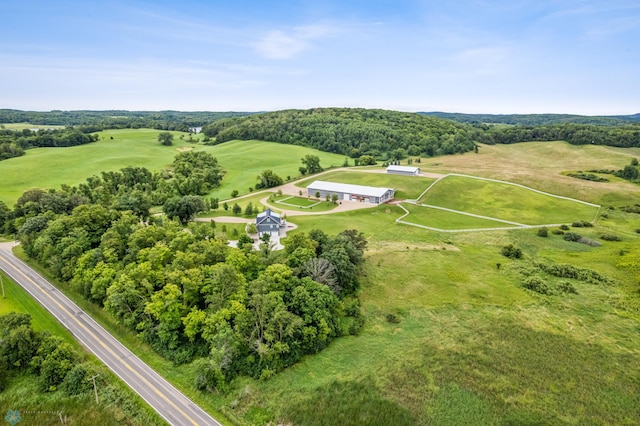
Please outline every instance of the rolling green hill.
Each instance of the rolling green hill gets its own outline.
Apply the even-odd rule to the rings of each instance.
[[[204,133],[219,143],[235,139],[258,139],[312,147],[325,151],[347,155],[355,158],[365,154],[384,159],[398,157],[403,158],[408,154],[413,156],[458,153],[472,150],[475,142],[482,141],[482,133],[470,126],[447,120],[410,113],[384,110],[337,108],[318,108],[307,110],[289,110],[258,114],[245,117],[220,120],[204,128]]]
[[[12,206],[24,190],[35,188],[59,188],[61,184],[76,185],[93,175],[98,175],[103,171],[114,171],[127,166],[145,167],[152,171],[157,171],[170,165],[175,155],[182,150],[193,149],[210,152],[217,157],[220,165],[228,172],[221,186],[214,195],[221,198],[229,198],[231,191],[235,189],[242,193],[247,193],[249,187],[255,186],[257,175],[264,169],[271,168],[283,178],[299,174],[300,159],[306,154],[319,155],[321,166],[325,167],[342,165],[345,156],[320,152],[309,148],[256,141],[239,141],[217,146],[204,146],[196,141],[189,142],[187,133],[174,132],[174,146],[163,146],[156,140],[159,130],[149,129],[124,129],[99,132],[100,140],[92,144],[66,148],[37,148],[29,150],[24,156],[0,162],[0,174],[2,178],[2,188],[0,192],[0,200]]]

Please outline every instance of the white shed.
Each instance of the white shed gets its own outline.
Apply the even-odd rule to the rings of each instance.
[[[394,165],[389,165],[386,169],[386,173],[391,174],[395,174],[413,176],[419,175],[421,171],[419,167],[406,166]]]

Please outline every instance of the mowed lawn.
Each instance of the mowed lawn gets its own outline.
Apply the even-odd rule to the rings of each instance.
[[[297,210],[311,212],[322,212],[329,211],[337,207],[338,203],[328,202],[323,199],[319,200],[315,198],[300,197],[296,196],[290,197],[285,196],[283,197],[273,197],[270,201],[270,203],[274,203],[281,208],[287,210]]]
[[[382,173],[377,173],[353,170],[355,171],[338,171],[324,174],[316,178],[312,178],[298,182],[296,186],[304,188],[316,180],[376,187],[385,187],[395,189],[395,199],[415,199],[436,180],[431,178],[416,176],[405,176]]]
[[[405,222],[421,225],[438,229],[447,230],[479,229],[512,227],[513,225],[503,222],[496,221],[453,212],[406,203],[402,205],[411,213],[401,220]]]
[[[447,176],[434,184],[419,202],[425,204],[448,208],[459,211],[530,225],[569,223],[576,221],[594,221],[599,207],[536,192],[523,187],[501,182],[490,181],[462,176]]]

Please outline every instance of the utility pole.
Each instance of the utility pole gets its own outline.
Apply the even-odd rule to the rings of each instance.
[[[93,381],[95,397],[96,399],[96,404],[98,404],[99,403],[98,398],[97,388],[95,379],[100,375],[98,374],[97,374],[88,379]]]
[[[4,287],[3,282],[3,275],[0,275],[0,285],[2,289],[2,293],[3,299],[6,299]]]

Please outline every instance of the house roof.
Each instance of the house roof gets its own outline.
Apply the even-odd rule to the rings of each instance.
[[[356,194],[366,196],[382,197],[387,191],[395,191],[391,188],[386,188],[357,185],[322,181],[315,181],[306,188],[312,191],[314,190],[330,192]]]
[[[263,212],[258,214],[256,220],[259,223],[269,218],[273,218],[277,220],[279,223],[280,219],[280,215],[276,213],[275,213],[269,208],[268,208]]]
[[[415,173],[420,171],[419,167],[406,166],[394,165],[390,165],[385,169],[388,171],[406,172]]]

